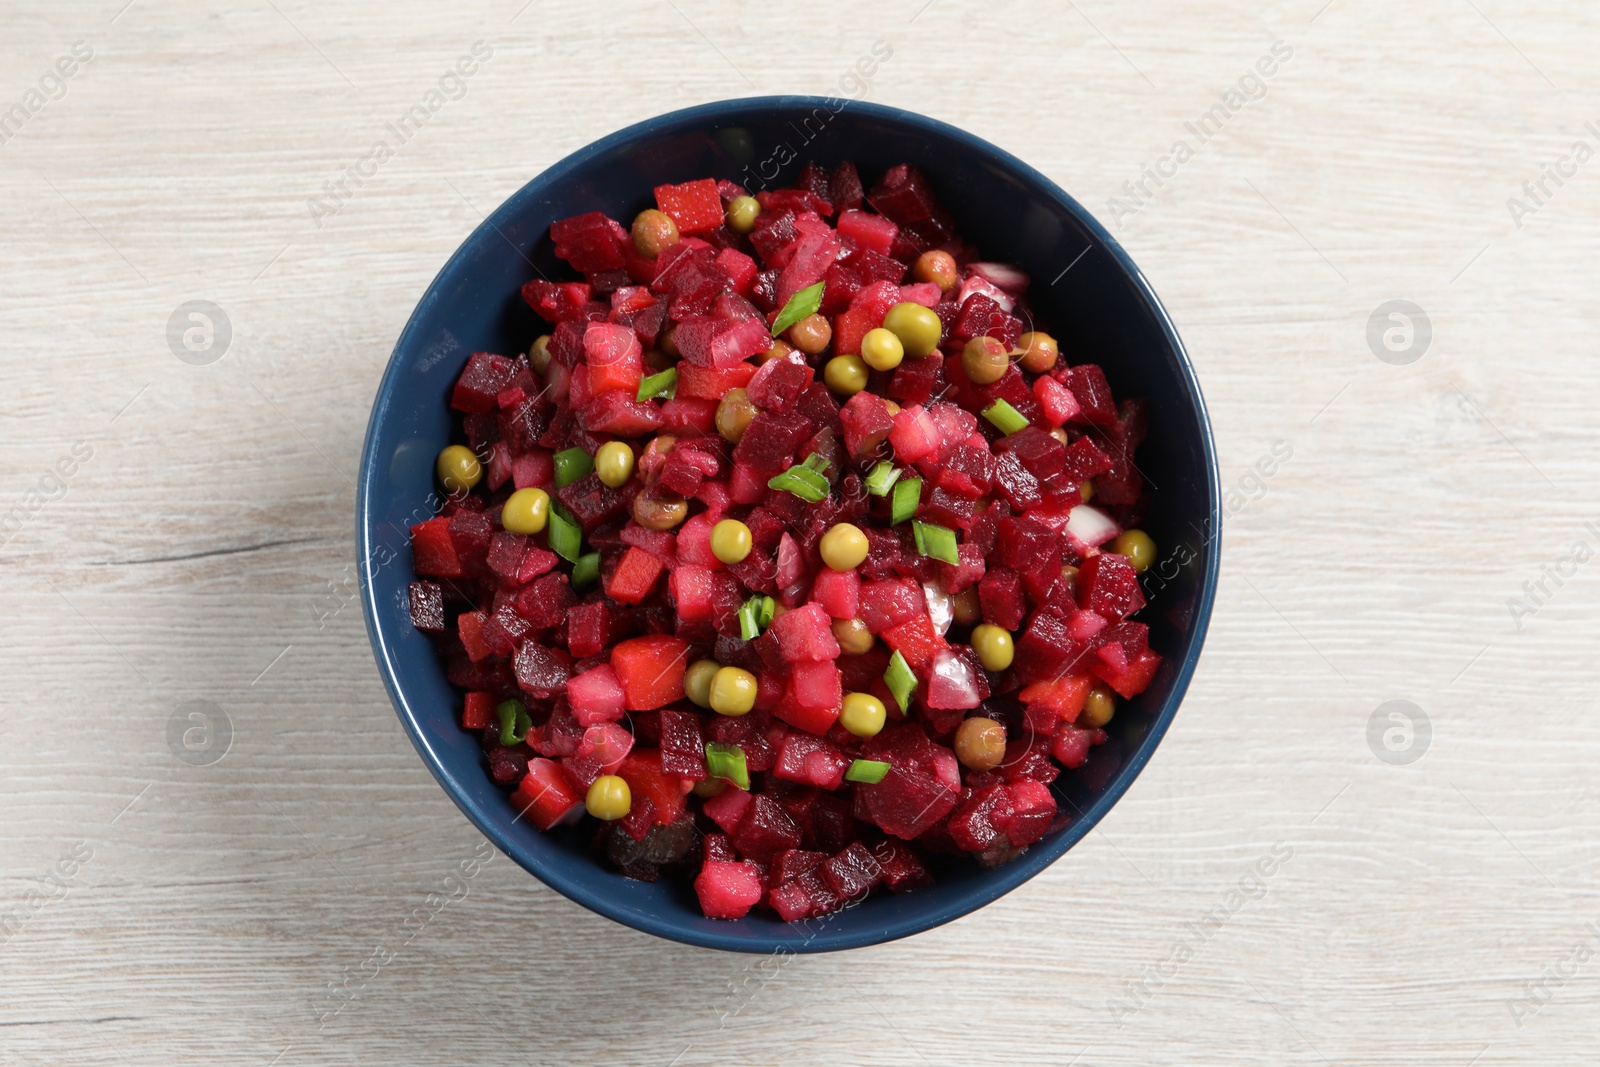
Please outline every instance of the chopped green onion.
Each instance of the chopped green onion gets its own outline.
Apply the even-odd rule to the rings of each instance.
[[[756,639],[761,633],[760,615],[764,598],[758,595],[750,598],[741,605],[737,613],[742,639],[747,641]]]
[[[880,461],[867,476],[864,483],[866,489],[872,495],[882,497],[888,494],[902,474],[902,470],[889,461]]]
[[[936,559],[952,565],[960,565],[956,534],[950,529],[940,525],[913,520],[912,527],[916,546],[920,555]]]
[[[532,725],[531,718],[522,701],[511,699],[497,705],[496,712],[500,725],[502,745],[509,746],[522,742]]]
[[[804,459],[802,466],[819,474],[825,474],[831,465],[827,457],[818,452],[813,452]]]
[[[574,564],[570,580],[570,587],[575,590],[581,589],[598,580],[600,575],[600,554],[596,552],[590,552],[579,557]]]
[[[767,484],[770,489],[789,492],[808,502],[817,503],[827,498],[831,490],[830,484],[824,476],[811,468],[803,465],[796,467],[792,467],[771,478]]]
[[[915,692],[918,680],[901,652],[897,650],[892,655],[887,669],[884,675],[884,681],[894,696],[903,715],[908,711],[911,695]]]
[[[706,759],[709,774],[713,777],[725,779],[745,791],[751,789],[745,754],[738,745],[718,742],[708,742],[705,746]]]
[[[775,615],[776,601],[770,596],[763,596],[757,612],[757,623],[763,630],[770,625]]]
[[[776,336],[806,317],[817,312],[821,305],[824,283],[819,282],[798,291],[789,299],[771,326],[771,335]]]
[[[899,524],[912,518],[920,505],[922,482],[921,478],[903,478],[894,483],[891,504],[891,524]]]
[[[581,448],[573,447],[557,452],[554,456],[555,484],[558,489],[577,481],[588,475],[593,469],[593,458]]]
[[[1008,435],[1018,432],[1030,425],[1029,420],[1003,399],[998,399],[983,411],[981,415],[1004,434]]]
[[[890,764],[884,761],[856,759],[851,764],[843,777],[847,781],[869,784],[874,784],[883,780],[890,768]]]
[[[641,381],[636,398],[639,403],[660,396],[670,399],[674,397],[679,374],[675,367],[647,377]]]
[[[562,558],[574,563],[579,561],[582,543],[582,528],[559,503],[551,502],[547,529],[549,548]]]

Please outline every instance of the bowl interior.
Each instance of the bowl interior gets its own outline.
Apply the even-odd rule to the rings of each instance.
[[[1087,212],[1031,167],[971,135],[909,112],[832,98],[775,97],[712,104],[663,116],[612,135],[562,161],[521,189],[468,238],[431,285],[402,334],[375,400],[360,470],[357,530],[364,610],[381,671],[405,726],[433,773],[476,825],[518,862],[563,894],[622,923],[675,940],[727,949],[811,951],[861,946],[915,933],[971,911],[1033,876],[1085,834],[1136,777],[1175,712],[1199,654],[1215,584],[1219,495],[1209,429],[1198,388],[1174,329],[1133,263]],[[519,297],[520,286],[538,272],[555,279],[571,276],[547,237],[552,220],[597,209],[623,220],[649,205],[653,186],[712,175],[772,189],[788,183],[809,158],[827,166],[851,159],[868,187],[888,166],[907,161],[925,170],[963,235],[989,259],[1017,263],[1034,278],[1030,296],[1041,327],[1055,333],[1072,362],[1100,362],[1118,397],[1142,395],[1150,402],[1150,433],[1137,461],[1157,492],[1147,527],[1162,553],[1146,582],[1151,643],[1166,659],[1151,689],[1121,708],[1087,766],[1061,778],[1056,792],[1071,819],[1013,862],[995,870],[950,863],[935,886],[898,896],[884,896],[813,923],[786,924],[758,915],[734,923],[704,919],[688,886],[627,880],[590,855],[579,831],[542,834],[518,819],[485,773],[477,739],[456,726],[458,702],[426,638],[409,624],[406,587],[413,578],[407,528],[433,514],[432,459],[450,437],[449,389],[471,351],[522,352],[543,327]]]

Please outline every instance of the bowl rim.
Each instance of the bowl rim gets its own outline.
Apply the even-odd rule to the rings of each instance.
[[[369,640],[388,696],[412,744],[440,786],[479,831],[535,878],[575,903],[635,930],[699,947],[750,953],[833,951],[882,944],[929,930],[971,913],[1000,898],[1053,864],[1092,830],[1139,777],[1162,740],[1186,694],[1205,643],[1218,584],[1222,521],[1220,478],[1211,423],[1193,364],[1170,316],[1143,273],[1120,244],[1084,206],[1044,174],[1002,148],[950,124],[911,111],[861,100],[807,95],[770,95],[719,100],[679,109],[637,122],[577,149],[533,177],[490,213],[460,244],[430,282],[401,331],[376,390],[361,453],[355,513],[359,595]],[[375,552],[371,489],[380,466],[373,454],[379,424],[400,374],[399,353],[414,344],[413,334],[439,291],[457,282],[472,249],[501,229],[506,220],[532,207],[539,187],[559,182],[597,156],[664,129],[723,121],[748,111],[826,107],[841,100],[851,109],[916,130],[934,131],[1027,181],[1064,206],[1103,245],[1153,313],[1174,354],[1200,433],[1210,502],[1207,551],[1199,582],[1192,640],[1163,703],[1138,748],[1118,770],[1104,793],[1047,847],[1036,846],[939,908],[850,931],[822,929],[809,939],[726,934],[714,929],[690,928],[591,891],[567,879],[504,832],[505,810],[490,811],[474,801],[427,739],[419,724],[419,715],[396,683],[395,652],[378,626],[373,576]]]

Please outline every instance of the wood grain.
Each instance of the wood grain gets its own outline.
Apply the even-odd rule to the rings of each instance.
[[[471,5],[75,0],[40,7],[7,0],[0,111],[21,100],[79,40],[94,57],[0,146],[2,513],[22,508],[0,553],[10,620],[0,660],[0,927],[0,1059],[9,1064],[579,1063],[1444,1065],[1593,1062],[1600,1053],[1597,860],[1596,563],[1583,563],[1518,624],[1506,602],[1597,534],[1593,260],[1600,241],[1600,161],[1582,164],[1517,225],[1506,202],[1600,123],[1594,5],[1493,0],[1267,0],[1251,5],[913,1],[885,5],[492,1]],[[412,753],[378,682],[353,596],[352,483],[369,400],[396,335],[433,272],[490,208],[561,155],[633,120],[695,102],[764,92],[826,92],[876,39],[894,47],[866,95],[959,124],[1025,157],[1110,221],[1112,201],[1281,40],[1293,57],[1115,231],[1164,298],[1194,356],[1215,422],[1224,483],[1241,494],[1226,527],[1225,575],[1206,653],[1181,716],[1137,786],[1081,846],[1005,900],[944,928],[879,949],[772,963],[665,944],[583,912],[496,856],[436,915],[427,896],[480,842]],[[480,39],[494,51],[466,86],[320,226],[307,205]],[[168,350],[168,316],[196,298],[224,308],[234,337],[223,359],[192,367]],[[1421,305],[1433,331],[1422,359],[1395,367],[1368,348],[1368,317],[1392,298]],[[1433,739],[1420,761],[1393,767],[1368,748],[1368,717],[1397,698],[1425,709]],[[168,720],[188,701],[213,701],[233,726],[225,759],[191,767],[168,748]],[[1227,896],[1276,846],[1289,856],[1235,909]],[[1267,478],[1250,472],[1280,441],[1292,454]]]

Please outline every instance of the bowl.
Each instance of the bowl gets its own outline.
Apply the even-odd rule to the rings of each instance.
[[[426,765],[463,812],[495,845],[547,885],[585,907],[635,929],[683,943],[744,952],[812,952],[868,946],[928,930],[988,904],[1042,871],[1087,834],[1131,785],[1149,759],[1178,709],[1199,657],[1217,584],[1220,493],[1211,433],[1199,386],[1174,326],[1145,278],[1112,236],[1077,202],[1028,164],[969,133],[912,112],[840,98],[781,96],[718,102],[681,110],[628,127],[566,157],[517,191],[471,234],[432,281],[401,334],[375,396],[359,471],[356,530],[361,600],[376,662],[400,720]],[[572,276],[552,252],[551,221],[596,209],[625,220],[652,203],[652,187],[712,175],[759,188],[786,185],[809,158],[827,166],[852,159],[868,184],[894,163],[909,162],[925,170],[963,235],[988,259],[1017,263],[1035,279],[1030,294],[1037,316],[1075,360],[1101,363],[1117,396],[1147,396],[1151,431],[1137,458],[1156,494],[1147,527],[1162,551],[1146,580],[1151,643],[1166,659],[1150,689],[1119,709],[1089,763],[1057,781],[1058,804],[1074,817],[1008,864],[989,870],[963,860],[938,871],[938,884],[901,895],[880,895],[825,918],[792,924],[755,914],[735,922],[704,918],[688,884],[626,880],[589,852],[579,827],[543,834],[518,818],[484,769],[478,738],[457,727],[458,701],[428,640],[408,621],[407,586],[414,579],[407,530],[435,510],[432,460],[451,435],[450,387],[471,351],[521,352],[542,329],[518,290],[537,270],[552,278]]]

